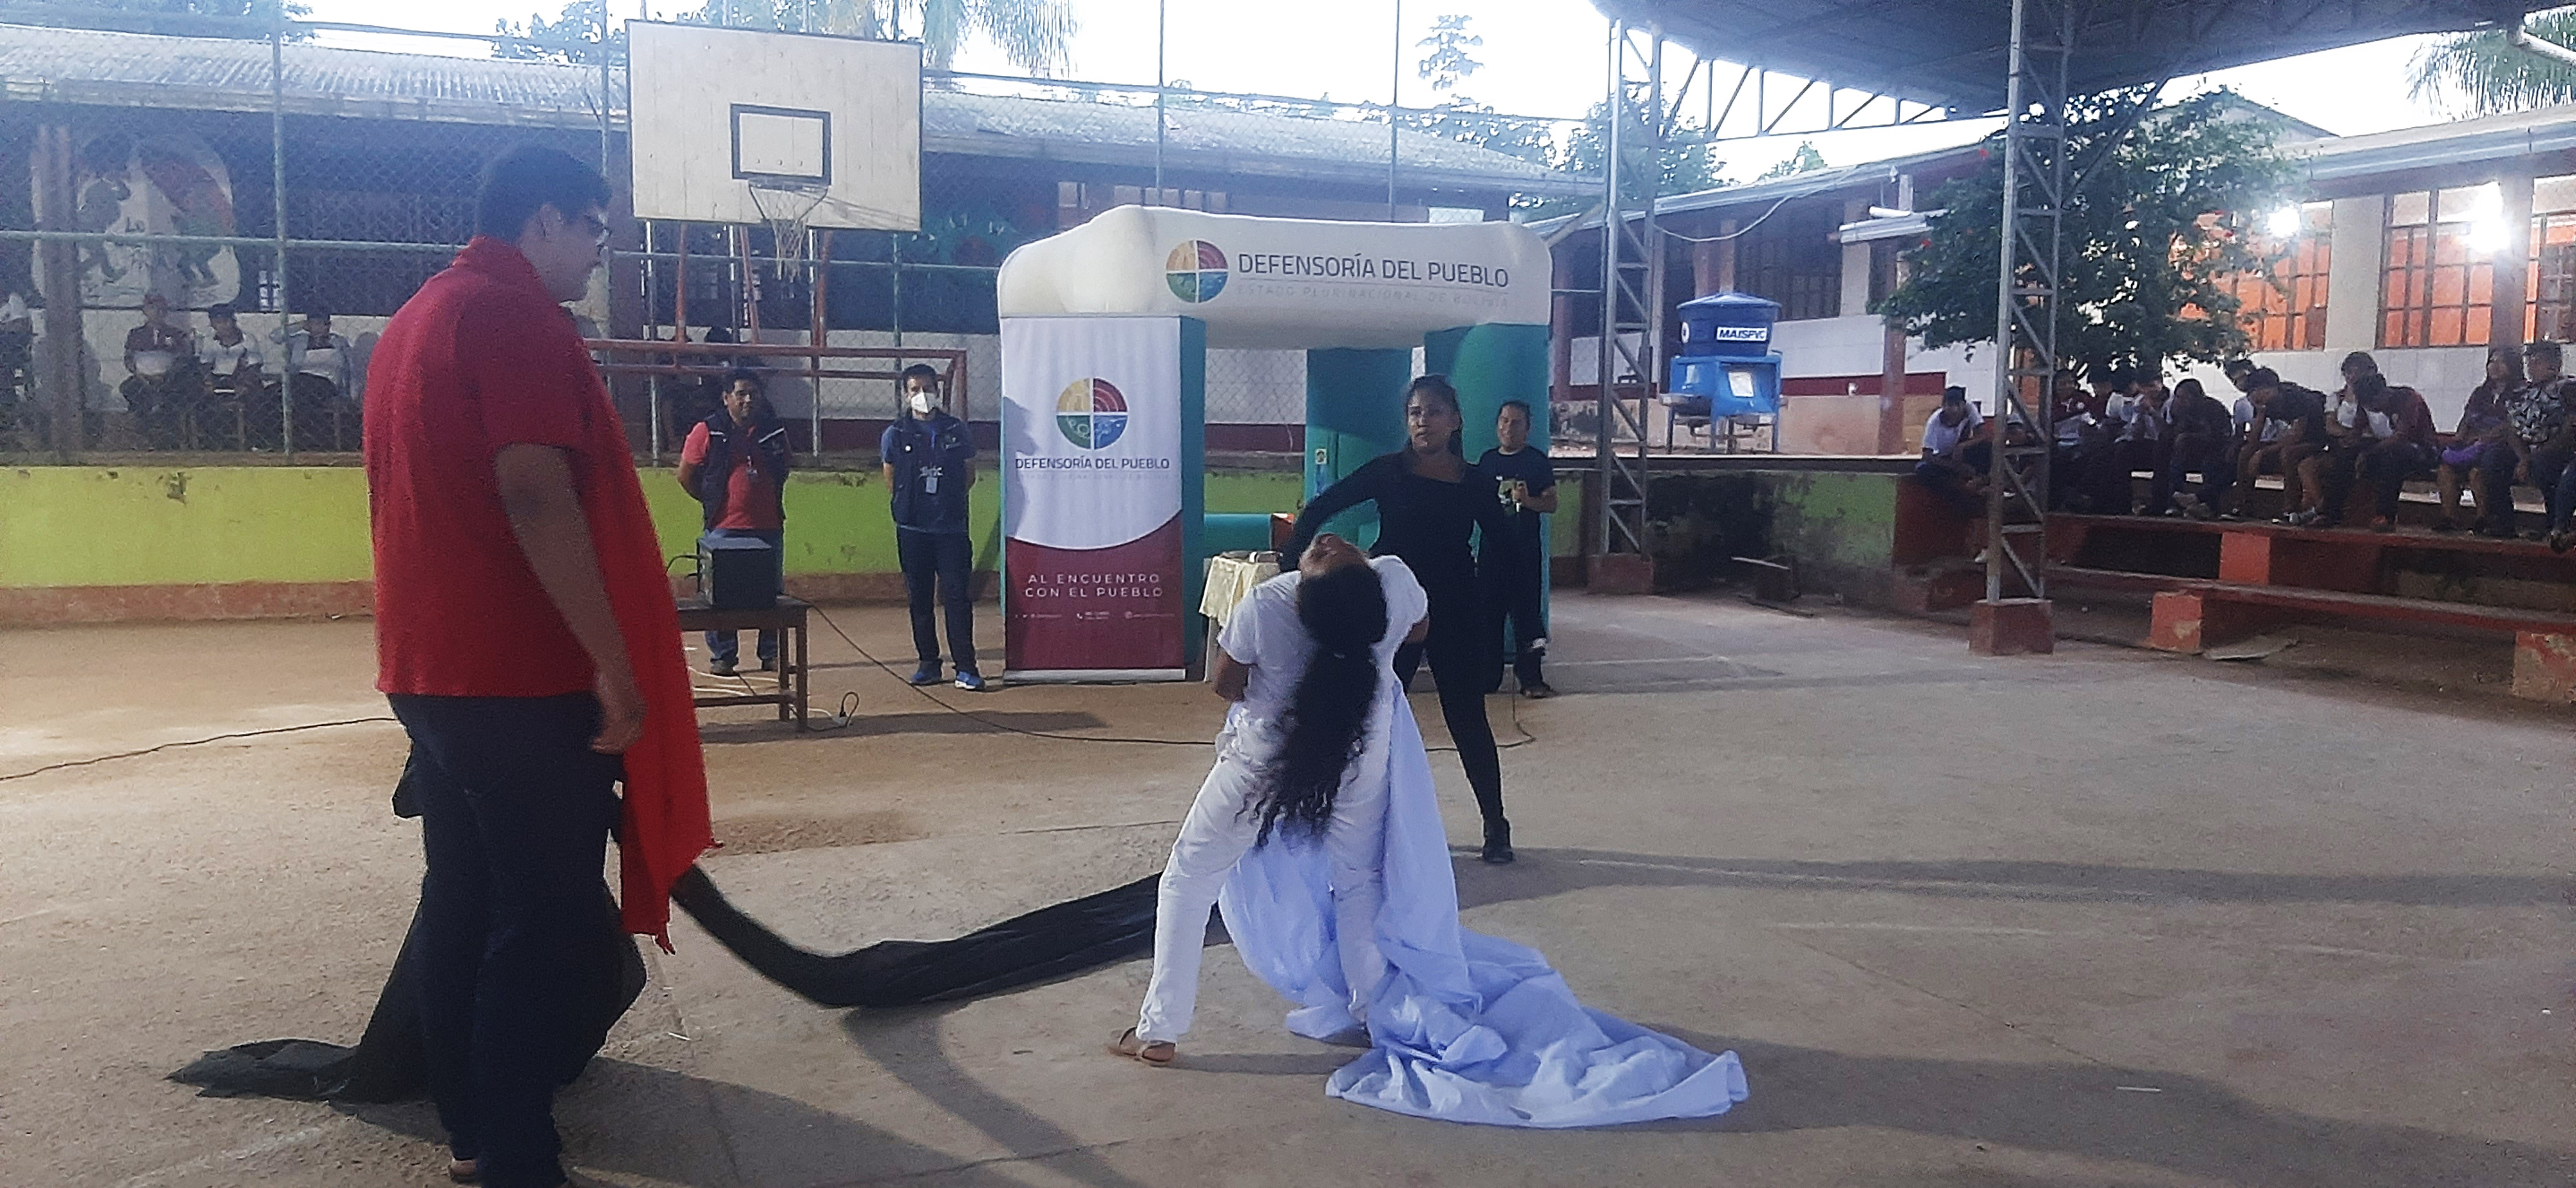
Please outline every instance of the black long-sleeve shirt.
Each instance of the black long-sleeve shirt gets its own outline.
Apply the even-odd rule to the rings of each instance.
[[[1301,556],[1327,519],[1361,503],[1376,502],[1382,527],[1372,553],[1402,558],[1433,598],[1473,592],[1477,571],[1470,533],[1481,526],[1486,541],[1508,541],[1509,525],[1493,478],[1472,464],[1465,464],[1458,482],[1445,482],[1411,473],[1402,452],[1377,457],[1317,495],[1298,516],[1287,557]]]

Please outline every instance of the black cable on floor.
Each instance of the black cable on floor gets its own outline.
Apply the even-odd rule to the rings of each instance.
[[[169,750],[192,747],[230,740],[246,739],[368,723],[392,723],[398,720],[390,715],[372,716],[227,733],[193,739],[175,741],[135,750],[55,763],[20,772],[0,774],[0,782],[13,781],[51,772],[94,765],[111,761],[146,756]]]

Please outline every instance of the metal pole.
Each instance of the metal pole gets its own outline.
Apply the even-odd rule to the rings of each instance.
[[[1986,535],[1985,598],[1989,603],[2001,601],[2005,571],[2002,502],[2009,464],[2004,451],[2006,416],[2014,396],[2014,284],[2018,256],[2020,155],[2014,132],[2024,120],[2025,0],[2014,0],[2011,6],[2007,74],[2006,131],[2003,158],[1996,348],[1996,382],[1989,433],[1990,464]]]
[[[611,123],[610,116],[612,79],[608,35],[608,14],[603,4],[600,37],[598,44],[600,93],[599,98],[599,135],[600,169],[603,176],[609,176],[611,171]]]
[[[1624,233],[1619,164],[1624,118],[1623,51],[1628,29],[1625,21],[1613,20],[1608,41],[1606,116],[1604,135],[1605,158],[1599,334],[1596,346],[1596,472],[1600,482],[1595,543],[1601,555],[1615,551],[1619,526],[1613,503],[1617,489],[1615,481],[1614,430],[1619,284],[1619,236]]]
[[[832,234],[827,229],[819,234],[807,229],[808,245],[806,262],[809,296],[809,348],[828,346],[824,277],[829,273],[827,263]],[[822,420],[821,355],[809,351],[807,357],[809,389],[809,439],[811,455],[818,460],[822,453]]]
[[[1164,154],[1166,135],[1165,107],[1168,83],[1167,74],[1167,0],[1157,0],[1157,78],[1155,102],[1156,133],[1154,151],[1154,176],[1155,198],[1149,205],[1161,205],[1164,186]]]
[[[1387,199],[1387,220],[1392,222],[1397,220],[1398,134],[1400,125],[1399,112],[1403,58],[1402,0],[1394,0],[1394,23],[1393,32],[1390,104],[1388,109],[1389,127],[1389,149]]]
[[[274,289],[279,323],[280,364],[278,386],[282,455],[290,461],[294,455],[294,374],[284,366],[284,349],[291,330],[291,306],[287,252],[288,237],[282,73],[282,52],[284,28],[282,23],[272,29],[272,190],[275,245]]]

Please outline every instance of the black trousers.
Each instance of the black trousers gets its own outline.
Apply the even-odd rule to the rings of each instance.
[[[918,662],[925,667],[937,666],[940,659],[935,608],[944,609],[951,662],[959,671],[978,670],[974,643],[971,578],[972,538],[967,532],[929,532],[897,527],[899,561],[904,578]]]
[[[2203,505],[2216,511],[2235,480],[2236,467],[2228,438],[2196,434],[2180,434],[2160,444],[2147,514],[2161,515],[2171,508],[2184,474],[2197,470],[2203,477],[2197,495]]]
[[[588,750],[601,718],[595,697],[585,693],[543,698],[474,698],[395,695],[388,698],[416,748],[411,785],[420,805],[427,872],[423,882],[415,966],[430,1092],[456,1158],[479,1160],[487,1188],[549,1188],[563,1180],[551,1098],[564,1073],[564,1054],[586,1027],[581,959],[617,921],[599,893],[603,851],[619,809],[612,787],[621,770],[619,759]]]
[[[1393,664],[1398,682],[1408,684],[1424,659],[1430,661],[1445,724],[1451,734],[1489,836],[1509,828],[1504,813],[1498,748],[1485,708],[1485,694],[1494,687],[1500,659],[1493,646],[1498,634],[1471,588],[1464,591],[1429,591],[1430,629],[1425,641],[1400,647]]]
[[[1966,483],[1987,476],[1992,458],[1990,443],[1978,442],[1964,447],[1955,459],[1923,459],[1915,468],[1916,479],[1949,504],[1962,516],[1973,519],[1983,515],[1987,504],[1984,496],[1966,491]]]
[[[1535,545],[1510,549],[1510,572],[1505,576],[1502,614],[1497,626],[1508,629],[1512,650],[1514,677],[1522,687],[1541,683],[1548,629],[1545,617],[1544,593],[1548,579],[1548,562],[1543,541]]]

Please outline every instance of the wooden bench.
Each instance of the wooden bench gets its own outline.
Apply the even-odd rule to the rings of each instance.
[[[2419,566],[2448,567],[2492,580],[2516,580],[2545,594],[2558,587],[2576,589],[2576,555],[2554,554],[2538,543],[2414,532],[2379,533],[2293,528],[2280,525],[2123,517],[2060,516],[2051,518],[2052,584],[2153,594],[2149,647],[2194,654],[2300,619],[2350,619],[2512,633],[2515,639],[2513,691],[2519,697],[2563,703],[2576,701],[2576,593],[2568,594],[2569,609],[2494,605],[2482,602],[2407,596],[2392,589]],[[2190,544],[2139,559],[2180,573],[2073,562],[2136,551],[2136,538],[2152,535]]]

